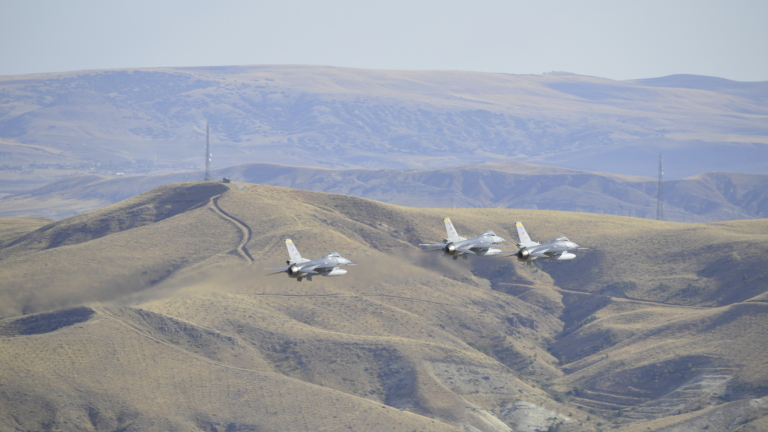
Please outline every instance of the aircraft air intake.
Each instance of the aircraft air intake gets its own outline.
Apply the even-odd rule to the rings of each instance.
[[[575,254],[567,252],[565,252],[554,258],[554,259],[558,261],[570,260],[575,258],[576,256]]]
[[[332,270],[321,273],[322,276],[340,276],[346,274],[347,274],[347,270],[337,268],[333,268]]]

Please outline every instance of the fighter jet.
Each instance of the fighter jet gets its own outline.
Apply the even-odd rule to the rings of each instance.
[[[472,238],[467,239],[458,235],[450,219],[445,217],[444,221],[447,234],[447,238],[443,240],[444,244],[419,244],[420,248],[425,252],[442,250],[444,254],[452,256],[455,261],[459,256],[473,254],[471,255],[487,256],[498,255],[504,251],[492,247],[492,245],[501,243],[506,240],[498,236],[492,231],[486,231],[482,234]]]
[[[338,276],[346,274],[348,270],[340,269],[341,266],[356,265],[336,252],[332,252],[321,258],[311,260],[301,257],[291,239],[286,239],[286,245],[290,259],[286,261],[289,267],[273,268],[266,268],[263,270],[279,270],[269,275],[285,272],[292,278],[296,278],[299,283],[306,277],[311,282],[313,275],[330,276]]]
[[[520,242],[516,245],[520,249],[515,253],[519,261],[526,262],[531,262],[537,259],[549,259],[558,261],[571,260],[577,256],[569,251],[577,249],[585,249],[563,236],[544,244],[533,242],[524,228],[522,222],[517,222],[516,225]]]

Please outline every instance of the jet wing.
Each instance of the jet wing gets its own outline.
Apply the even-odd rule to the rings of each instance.
[[[422,250],[426,252],[442,250],[444,249],[446,245],[444,244],[419,244],[419,246]]]
[[[325,272],[330,271],[340,266],[329,266],[327,267],[316,267],[313,272],[308,272],[306,273],[317,274]]]
[[[312,266],[311,267],[307,267],[301,268],[300,266],[299,272],[309,274],[319,274],[319,272],[315,270],[320,269],[322,269],[322,267]]]
[[[282,267],[278,268],[265,268],[262,270],[278,270],[267,275],[272,275],[285,272],[289,267]]]
[[[494,248],[495,244],[494,246],[484,247],[477,247],[475,246],[468,248],[475,252],[478,252],[487,251],[490,249]],[[516,250],[514,251],[501,251],[498,253],[508,253],[512,252],[513,253],[517,253],[518,251]]]
[[[299,267],[299,272],[310,274],[320,274],[314,269],[318,267]],[[290,268],[291,267],[281,267],[279,268],[265,268],[262,270],[277,270],[276,272],[270,273],[270,275],[279,273],[284,272]]]
[[[315,267],[313,268],[314,272],[306,271],[304,272],[316,274],[328,271],[330,271],[338,267],[356,265],[358,265],[354,263],[348,264],[338,263],[340,264],[333,264],[325,266],[321,266]]]
[[[477,253],[470,248],[457,248],[456,251],[461,252],[467,254],[475,254]]]

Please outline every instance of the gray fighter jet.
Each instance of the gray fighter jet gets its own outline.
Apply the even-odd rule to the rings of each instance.
[[[506,240],[498,236],[492,231],[486,231],[482,234],[472,238],[467,239],[458,235],[450,219],[446,217],[444,220],[447,236],[443,244],[419,244],[420,248],[425,252],[442,250],[444,254],[452,256],[455,261],[459,256],[473,254],[471,255],[487,256],[498,255],[504,251],[491,246],[501,243]]]
[[[286,262],[289,266],[278,268],[266,268],[263,270],[279,270],[269,275],[285,272],[292,278],[296,278],[298,282],[302,281],[305,276],[311,282],[313,275],[329,276],[338,276],[346,274],[347,270],[338,268],[342,266],[356,265],[336,252],[332,252],[322,258],[311,260],[301,257],[291,239],[286,239],[286,245],[290,259]]]
[[[527,262],[531,262],[537,259],[549,259],[557,261],[571,260],[577,256],[569,251],[577,249],[586,249],[571,241],[566,237],[559,237],[547,243],[542,244],[532,241],[521,222],[517,222],[516,225],[520,242],[516,245],[520,249],[515,253],[519,261]]]

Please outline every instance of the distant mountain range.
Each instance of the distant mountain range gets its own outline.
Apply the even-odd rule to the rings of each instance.
[[[467,207],[539,209],[599,213],[655,219],[657,215],[658,181],[652,178],[614,175],[519,163],[508,162],[441,169],[413,170],[329,169],[267,164],[243,164],[213,171],[214,179],[226,177],[236,182],[254,183],[352,195],[394,204],[416,207]],[[684,179],[663,181],[663,220],[682,222],[699,222],[768,217],[768,176],[762,175],[720,172],[713,172]],[[36,216],[57,219],[107,206],[158,186],[170,183],[199,180],[203,177],[201,171],[171,174],[107,177],[92,175],[74,175],[40,188],[0,200],[0,217],[21,216]]]
[[[664,153],[666,178],[680,179],[711,170],[768,174],[768,82],[746,83],[701,76],[681,75],[633,81],[619,81],[560,73],[530,76],[452,71],[385,71],[312,66],[236,66],[218,67],[105,70],[0,77],[0,193],[14,193],[47,183],[57,176],[87,169],[144,173],[154,168],[178,170],[203,167],[206,122],[210,122],[213,163],[215,168],[253,161],[333,168],[424,169],[503,161],[519,161],[583,170],[655,177],[659,153]]]

